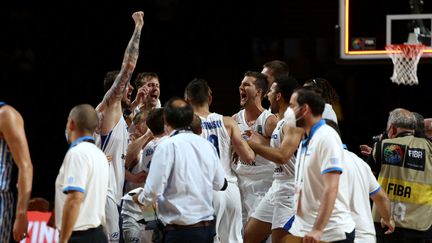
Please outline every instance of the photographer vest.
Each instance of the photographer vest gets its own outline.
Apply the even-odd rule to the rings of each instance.
[[[397,227],[422,231],[428,230],[432,224],[432,194],[432,143],[424,138],[418,138],[411,135],[389,139],[385,139],[380,143],[376,143],[380,148],[380,152],[376,156],[376,160],[381,163],[381,168],[378,179],[379,182],[391,201],[391,212]],[[374,204],[372,212],[375,222],[380,222],[380,216]]]

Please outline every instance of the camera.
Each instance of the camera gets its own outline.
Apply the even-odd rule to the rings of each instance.
[[[385,131],[380,134],[373,136],[372,139],[373,143],[375,143],[383,140],[384,139],[388,138],[387,132]]]

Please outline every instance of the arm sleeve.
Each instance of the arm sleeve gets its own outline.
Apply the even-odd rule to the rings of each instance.
[[[67,194],[70,191],[78,191],[82,193],[86,193],[86,185],[88,174],[89,167],[87,163],[88,159],[85,155],[78,152],[74,150],[70,150],[67,154],[65,159],[64,170],[64,182],[63,193]]]
[[[153,155],[151,164],[150,165],[149,174],[147,178],[146,183],[144,187],[144,192],[140,194],[138,200],[145,206],[149,206],[165,191],[167,184],[168,179],[171,173],[172,167],[173,167],[175,151],[174,150],[174,144],[168,143],[170,144],[162,144],[158,146]]]
[[[369,190],[369,196],[372,196],[378,192],[381,188],[380,184],[378,182],[372,172],[368,165],[365,162],[365,167],[367,167],[366,169],[368,174]]]
[[[321,174],[325,174],[331,172],[343,172],[343,160],[342,162],[343,154],[343,148],[340,139],[331,133],[327,135],[325,140],[322,138],[317,149],[321,150],[319,155],[322,155]]]

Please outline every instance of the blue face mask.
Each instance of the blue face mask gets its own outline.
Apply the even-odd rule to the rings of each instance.
[[[68,144],[70,143],[69,140],[68,134],[66,129],[65,131],[65,137]]]

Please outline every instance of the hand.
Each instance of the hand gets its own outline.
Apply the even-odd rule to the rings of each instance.
[[[391,218],[387,220],[386,220],[382,218],[380,219],[382,220],[380,220],[382,228],[388,227],[388,230],[384,233],[386,234],[390,234],[394,232],[395,228],[395,223],[393,219]]]
[[[21,213],[18,213],[16,216],[15,221],[13,227],[13,237],[15,241],[19,242],[28,236],[28,234],[27,232],[28,228],[27,213],[25,212]]]
[[[260,144],[268,145],[268,139],[265,138],[265,137],[258,133],[254,131],[249,131],[251,130],[247,131],[249,135],[249,139],[248,141],[254,142]]]
[[[139,202],[138,198],[139,196],[143,191],[144,190],[140,190],[140,191],[136,193],[136,194],[132,196],[133,201],[139,206],[142,207],[140,206],[144,206]]]
[[[55,229],[56,228],[55,221],[55,212],[54,209],[47,223],[47,226],[51,227]]]
[[[313,230],[311,231],[305,235],[302,242],[305,243],[319,243],[322,235],[322,231],[318,230]]]
[[[28,210],[28,211],[32,211],[49,212],[50,210],[50,205],[49,201],[43,198],[35,197],[37,198],[33,198],[29,201]]]
[[[144,12],[140,11],[138,12],[133,13],[132,17],[135,22],[135,25],[138,26],[142,27],[144,24],[143,15],[144,17]]]
[[[369,156],[372,152],[372,148],[367,145],[360,145],[360,150],[363,155]]]

